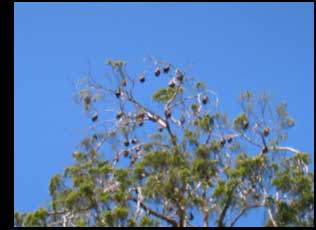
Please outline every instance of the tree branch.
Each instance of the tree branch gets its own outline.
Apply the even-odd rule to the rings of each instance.
[[[262,206],[262,204],[258,203],[248,206],[244,207],[240,212],[231,222],[229,226],[232,227],[233,227],[233,226],[238,220],[248,209],[255,208]]]
[[[268,208],[268,213],[270,220],[272,223],[274,227],[278,227],[274,219],[270,208]]]
[[[206,190],[205,187],[202,195],[202,198],[204,203],[203,214],[203,227],[208,227],[209,209],[208,211],[207,206],[207,201],[206,194]]]
[[[229,193],[224,207],[217,221],[218,227],[222,227],[226,226],[224,224],[224,219],[227,211],[231,203],[233,192],[235,189],[237,185],[238,184],[235,184]]]
[[[168,216],[167,216],[156,211],[150,208],[146,205],[145,204],[143,201],[141,201],[139,202],[141,207],[146,211],[155,216],[163,220],[164,220],[170,224],[174,227],[177,227],[178,225],[177,221],[174,220]],[[137,203],[138,201],[139,200],[135,197],[130,197],[130,199]]]
[[[65,210],[63,211],[58,211],[48,212],[47,214],[50,216],[62,215],[68,213],[72,211],[70,210]],[[95,205],[90,205],[86,207],[81,209],[76,210],[76,212],[82,212],[87,211],[95,207],[93,206]]]
[[[267,148],[271,151],[287,151],[291,152],[295,154],[300,154],[301,152],[291,147],[281,146],[274,146]]]
[[[165,121],[162,117],[155,113],[149,110],[149,109],[142,105],[138,102],[131,96],[128,96],[127,99],[134,104],[139,107],[146,111],[146,113],[149,118],[152,117],[156,117],[157,119],[156,121],[161,125],[165,126],[170,136],[172,144],[175,146],[176,144],[175,136],[172,132],[169,123]]]

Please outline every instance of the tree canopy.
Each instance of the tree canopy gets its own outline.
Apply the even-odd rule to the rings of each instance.
[[[310,158],[309,154],[283,144],[287,137],[287,130],[296,124],[288,112],[286,103],[272,105],[267,94],[256,96],[249,90],[241,93],[239,97],[240,111],[233,120],[219,110],[219,99],[216,93],[208,88],[205,83],[196,80],[181,69],[168,62],[151,58],[146,59],[152,64],[152,69],[133,76],[128,73],[125,61],[110,60],[106,62],[112,71],[104,82],[97,82],[90,74],[76,83],[77,95],[76,100],[81,106],[93,124],[91,135],[84,138],[73,155],[74,163],[59,174],[52,177],[49,184],[50,204],[32,212],[20,213],[15,211],[14,226],[171,226],[175,227],[198,226],[235,226],[239,219],[252,210],[261,208],[266,213],[261,222],[266,226],[314,226],[314,173],[309,171]],[[152,92],[151,103],[146,103],[142,94],[135,90],[148,85],[153,78],[159,78],[166,85]]]

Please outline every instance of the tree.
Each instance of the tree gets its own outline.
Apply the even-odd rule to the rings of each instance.
[[[94,123],[93,134],[83,139],[78,149],[73,153],[74,163],[63,172],[52,177],[49,186],[51,201],[49,205],[28,213],[15,212],[15,226],[189,226],[234,226],[241,217],[256,208],[263,208],[266,214],[264,218],[265,226],[314,226],[314,174],[308,170],[310,159],[308,154],[282,144],[287,137],[286,130],[294,125],[294,121],[288,113],[286,103],[272,107],[266,94],[256,97],[249,91],[242,92],[240,96],[241,113],[230,122],[225,114],[218,111],[219,100],[215,92],[209,90],[203,82],[196,82],[182,70],[164,61],[148,58],[153,65],[152,73],[144,72],[135,77],[129,76],[124,61],[107,61],[113,72],[104,84],[98,83],[90,74],[78,83],[78,101]],[[145,87],[152,79],[158,77],[167,84],[152,94],[150,106],[146,106],[143,97],[137,98],[135,88]]]

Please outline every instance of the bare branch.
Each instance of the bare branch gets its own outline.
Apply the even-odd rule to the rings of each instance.
[[[287,151],[291,152],[295,154],[300,154],[301,152],[291,147],[281,146],[274,146],[267,148],[271,151]]]
[[[232,220],[229,226],[232,227],[233,227],[240,217],[244,214],[245,214],[246,211],[253,208],[261,207],[262,205],[261,203],[257,203],[249,206],[247,206],[242,209],[241,210],[237,216]]]
[[[164,215],[148,207],[143,201],[138,201],[140,200],[136,197],[130,197],[130,199],[137,203],[138,202],[139,202],[141,207],[146,211],[151,214],[163,220],[164,220],[170,224],[174,227],[177,227],[178,225],[177,221],[173,220],[173,219],[166,215]]]
[[[208,211],[207,205],[208,206],[206,194],[206,190],[204,187],[204,190],[202,194],[202,198],[204,203],[203,214],[203,227],[208,227],[209,209]]]
[[[270,208],[268,208],[268,213],[270,220],[274,227],[278,227],[273,217],[272,212]]]

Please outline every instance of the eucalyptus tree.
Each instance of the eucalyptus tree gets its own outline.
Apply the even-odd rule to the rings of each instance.
[[[151,69],[133,75],[128,74],[126,62],[109,60],[106,64],[110,67],[112,73],[99,82],[90,74],[76,84],[77,100],[93,124],[91,128],[91,134],[83,139],[73,155],[74,163],[63,172],[52,177],[49,186],[51,200],[49,204],[33,212],[25,213],[15,212],[15,226],[171,226],[176,227],[199,226],[235,226],[240,218],[256,208],[263,212],[262,221],[263,226],[314,226],[314,173],[309,171],[310,158],[309,154],[283,144],[287,137],[287,129],[294,125],[294,119],[288,114],[286,103],[272,106],[266,93],[255,97],[251,91],[243,91],[239,97],[240,113],[233,119],[229,119],[227,115],[219,110],[220,100],[215,92],[207,87],[205,83],[197,81],[184,70],[167,62],[150,57]],[[163,87],[155,87],[157,81]],[[150,98],[145,94],[152,90]]]

